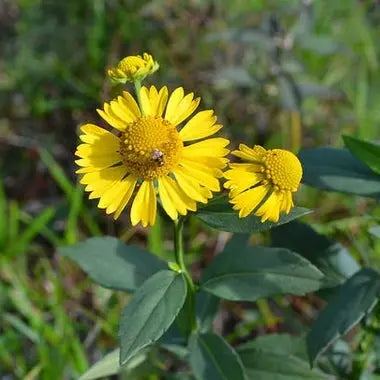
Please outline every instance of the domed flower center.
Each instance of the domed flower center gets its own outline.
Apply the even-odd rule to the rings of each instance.
[[[140,68],[145,66],[146,62],[141,57],[135,56],[129,56],[120,61],[117,68],[122,71],[126,74],[133,74]]]
[[[175,127],[169,122],[160,117],[144,116],[129,125],[120,137],[120,152],[122,156],[124,165],[129,169],[129,172],[139,178],[146,180],[151,180],[161,176],[165,176],[175,168],[178,163],[182,153],[183,143]]]
[[[298,189],[302,176],[302,167],[300,162],[294,154],[288,151],[279,149],[275,149],[271,150],[268,150],[264,158],[264,163],[265,169],[263,170],[267,180],[270,182],[280,190],[288,190],[294,192]]]

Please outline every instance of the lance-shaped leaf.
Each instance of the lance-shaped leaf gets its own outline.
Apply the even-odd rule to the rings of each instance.
[[[222,253],[218,255],[204,271],[201,278],[201,288],[219,297],[231,300],[254,301],[260,298],[281,294],[288,294],[300,295],[320,289],[322,285],[323,274],[307,260],[295,253],[283,248],[250,247],[242,244],[238,249],[237,243],[231,242]]]
[[[349,253],[345,247],[340,244],[329,239],[325,236],[318,233],[309,226],[305,224],[295,221],[275,229],[271,232],[273,245],[277,247],[283,247],[291,250],[299,254],[304,257],[317,267],[326,277],[326,286],[331,287],[338,285],[351,276],[360,269],[359,265]]]
[[[357,159],[346,149],[322,148],[316,148],[312,149],[302,149],[298,156],[303,166],[303,175],[302,182],[308,185],[321,189],[376,198],[380,199],[380,176],[375,173]]]
[[[345,144],[352,154],[354,155],[362,162],[374,171],[375,173],[380,174],[380,145],[370,142],[365,141],[349,136],[343,136]]]
[[[58,248],[59,252],[73,260],[90,276],[92,280],[105,287],[120,290],[129,291],[133,291],[137,288],[147,279],[155,273],[168,267],[166,263],[147,251],[136,246],[128,245],[113,237],[94,237],[74,245],[65,247]]]
[[[210,332],[211,333],[197,334],[193,335],[190,339],[189,348],[190,353],[189,357],[190,365],[197,380],[244,380],[244,370],[240,359],[233,348],[220,336]]]
[[[238,213],[232,209],[232,205],[228,201],[227,197],[223,197],[200,209],[195,215],[198,218],[211,227],[220,230],[236,233],[251,233],[265,231],[289,222],[295,219],[310,213],[311,210],[304,208],[297,207],[293,208],[289,214],[282,214],[278,222],[274,223],[269,221],[262,223],[260,217],[253,215],[243,218],[239,218]]]
[[[363,317],[373,306],[377,299],[380,289],[380,274],[372,269],[364,268],[355,274],[343,284],[324,310],[320,313],[317,319],[313,324],[312,329],[307,338],[308,351],[311,364],[313,363],[319,354],[332,342],[340,336],[348,332],[354,325],[360,321]]]
[[[293,337],[287,334],[270,334],[255,339],[238,347],[237,351],[243,363],[248,378],[258,380],[266,380],[270,379],[283,380],[302,380],[306,379],[315,380],[321,380],[326,379],[326,375],[311,369],[307,361],[306,344],[304,337]]]
[[[119,363],[120,349],[116,349],[105,356],[93,365],[83,374],[81,376],[78,380],[92,380],[106,377],[107,376],[114,375],[118,373],[123,369],[124,373],[132,370],[146,360],[147,356],[146,352],[142,352],[127,363],[125,366],[121,367]]]
[[[120,343],[121,347],[120,356],[120,362],[122,365],[139,352],[145,347],[157,341],[171,325],[184,304],[187,292],[186,282],[182,274],[166,270],[157,273],[150,278],[136,291],[124,310],[122,314],[120,326]]]

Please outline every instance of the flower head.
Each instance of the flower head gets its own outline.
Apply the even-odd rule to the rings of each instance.
[[[104,109],[97,111],[106,122],[117,130],[117,135],[93,124],[87,124],[81,127],[83,133],[79,138],[84,142],[77,147],[76,155],[81,158],[75,162],[81,167],[76,173],[82,173],[81,183],[86,185],[85,190],[90,192],[90,199],[100,197],[98,207],[106,209],[107,214],[113,213],[116,220],[128,203],[132,203],[130,214],[132,225],[142,222],[143,226],[154,224],[156,215],[157,192],[165,212],[175,221],[179,214],[185,215],[188,210],[196,211],[196,202],[206,203],[212,196],[212,192],[220,190],[218,178],[223,176],[222,170],[229,160],[223,157],[229,153],[225,147],[230,142],[223,138],[207,138],[223,127],[216,123],[216,118],[212,110],[198,111],[181,129],[177,128],[197,109],[201,98],[194,98],[193,92],[185,96],[183,88],[178,88],[169,96],[167,88],[163,87],[159,91],[153,86],[149,88],[142,87],[140,93],[141,109],[133,98],[128,92],[104,105]]]
[[[120,83],[133,82],[137,80],[139,81],[143,80],[146,76],[150,75],[159,69],[159,65],[153,58],[150,54],[144,53],[143,56],[138,55],[136,56],[129,56],[124,58],[119,62],[117,66],[112,68],[108,70],[109,77],[115,81]]]
[[[231,169],[225,172],[224,175],[228,180],[223,186],[230,190],[230,202],[234,204],[233,209],[239,210],[239,217],[245,217],[252,213],[261,217],[262,222],[269,220],[274,222],[278,222],[281,211],[288,214],[293,206],[292,193],[297,191],[302,177],[302,167],[300,162],[294,154],[288,151],[280,149],[267,150],[260,146],[254,146],[253,149],[241,143],[238,150],[231,153],[247,162],[230,164]]]

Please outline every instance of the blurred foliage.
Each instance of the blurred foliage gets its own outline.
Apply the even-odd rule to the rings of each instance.
[[[94,202],[83,201],[81,188],[75,186],[73,152],[77,137],[77,126],[83,122],[99,120],[95,109],[114,93],[105,77],[105,70],[124,56],[148,51],[161,63],[156,82],[170,86],[181,85],[201,95],[207,107],[214,107],[232,140],[289,148],[297,152],[300,146],[343,145],[340,136],[344,134],[372,140],[379,138],[380,107],[379,40],[380,4],[374,0],[351,0],[328,2],[321,0],[190,0],[65,0],[1,0],[0,6],[0,169],[4,191],[0,191],[0,374],[8,377],[33,379],[74,378],[115,346],[118,318],[124,297],[90,284],[78,268],[55,255],[54,246],[73,243],[85,237],[105,233],[139,244],[147,242],[152,250],[164,257],[170,256],[171,243],[165,219],[149,233],[139,228],[131,229],[125,220],[115,224],[96,210]],[[348,247],[362,263],[380,262],[380,254],[368,258],[368,247],[379,253],[379,241],[366,232],[372,225],[367,214],[376,201],[336,194],[323,194],[313,189],[303,189],[298,199],[299,205],[317,209],[310,220],[317,231],[332,236]],[[226,303],[219,326],[228,335],[238,326],[232,341],[278,329],[297,331],[309,321],[321,303],[282,297],[269,304],[260,303],[248,310]],[[201,265],[222,249],[229,235],[204,229],[197,220],[191,220],[189,231],[189,261],[202,257]],[[158,355],[142,372],[163,371],[172,365]],[[267,235],[254,236],[255,242],[269,239]],[[373,217],[380,218],[378,207]]]

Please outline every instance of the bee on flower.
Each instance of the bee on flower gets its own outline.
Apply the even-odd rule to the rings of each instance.
[[[140,222],[145,226],[155,224],[158,197],[167,214],[174,220],[190,211],[196,211],[197,202],[207,203],[214,193],[220,191],[219,179],[223,176],[222,170],[229,160],[225,157],[229,151],[226,147],[230,142],[226,139],[212,136],[222,128],[212,110],[200,111],[190,118],[200,104],[200,98],[195,98],[193,93],[185,94],[183,88],[177,88],[170,95],[166,86],[157,91],[155,86],[139,88],[139,105],[128,91],[97,110],[101,117],[116,130],[116,134],[94,124],[87,124],[81,127],[82,134],[79,136],[83,143],[78,146],[75,154],[80,158],[76,162],[80,168],[77,173],[83,175],[80,181],[90,193],[89,199],[99,198],[98,207],[118,218],[127,205],[131,203],[130,216],[133,226]]]

